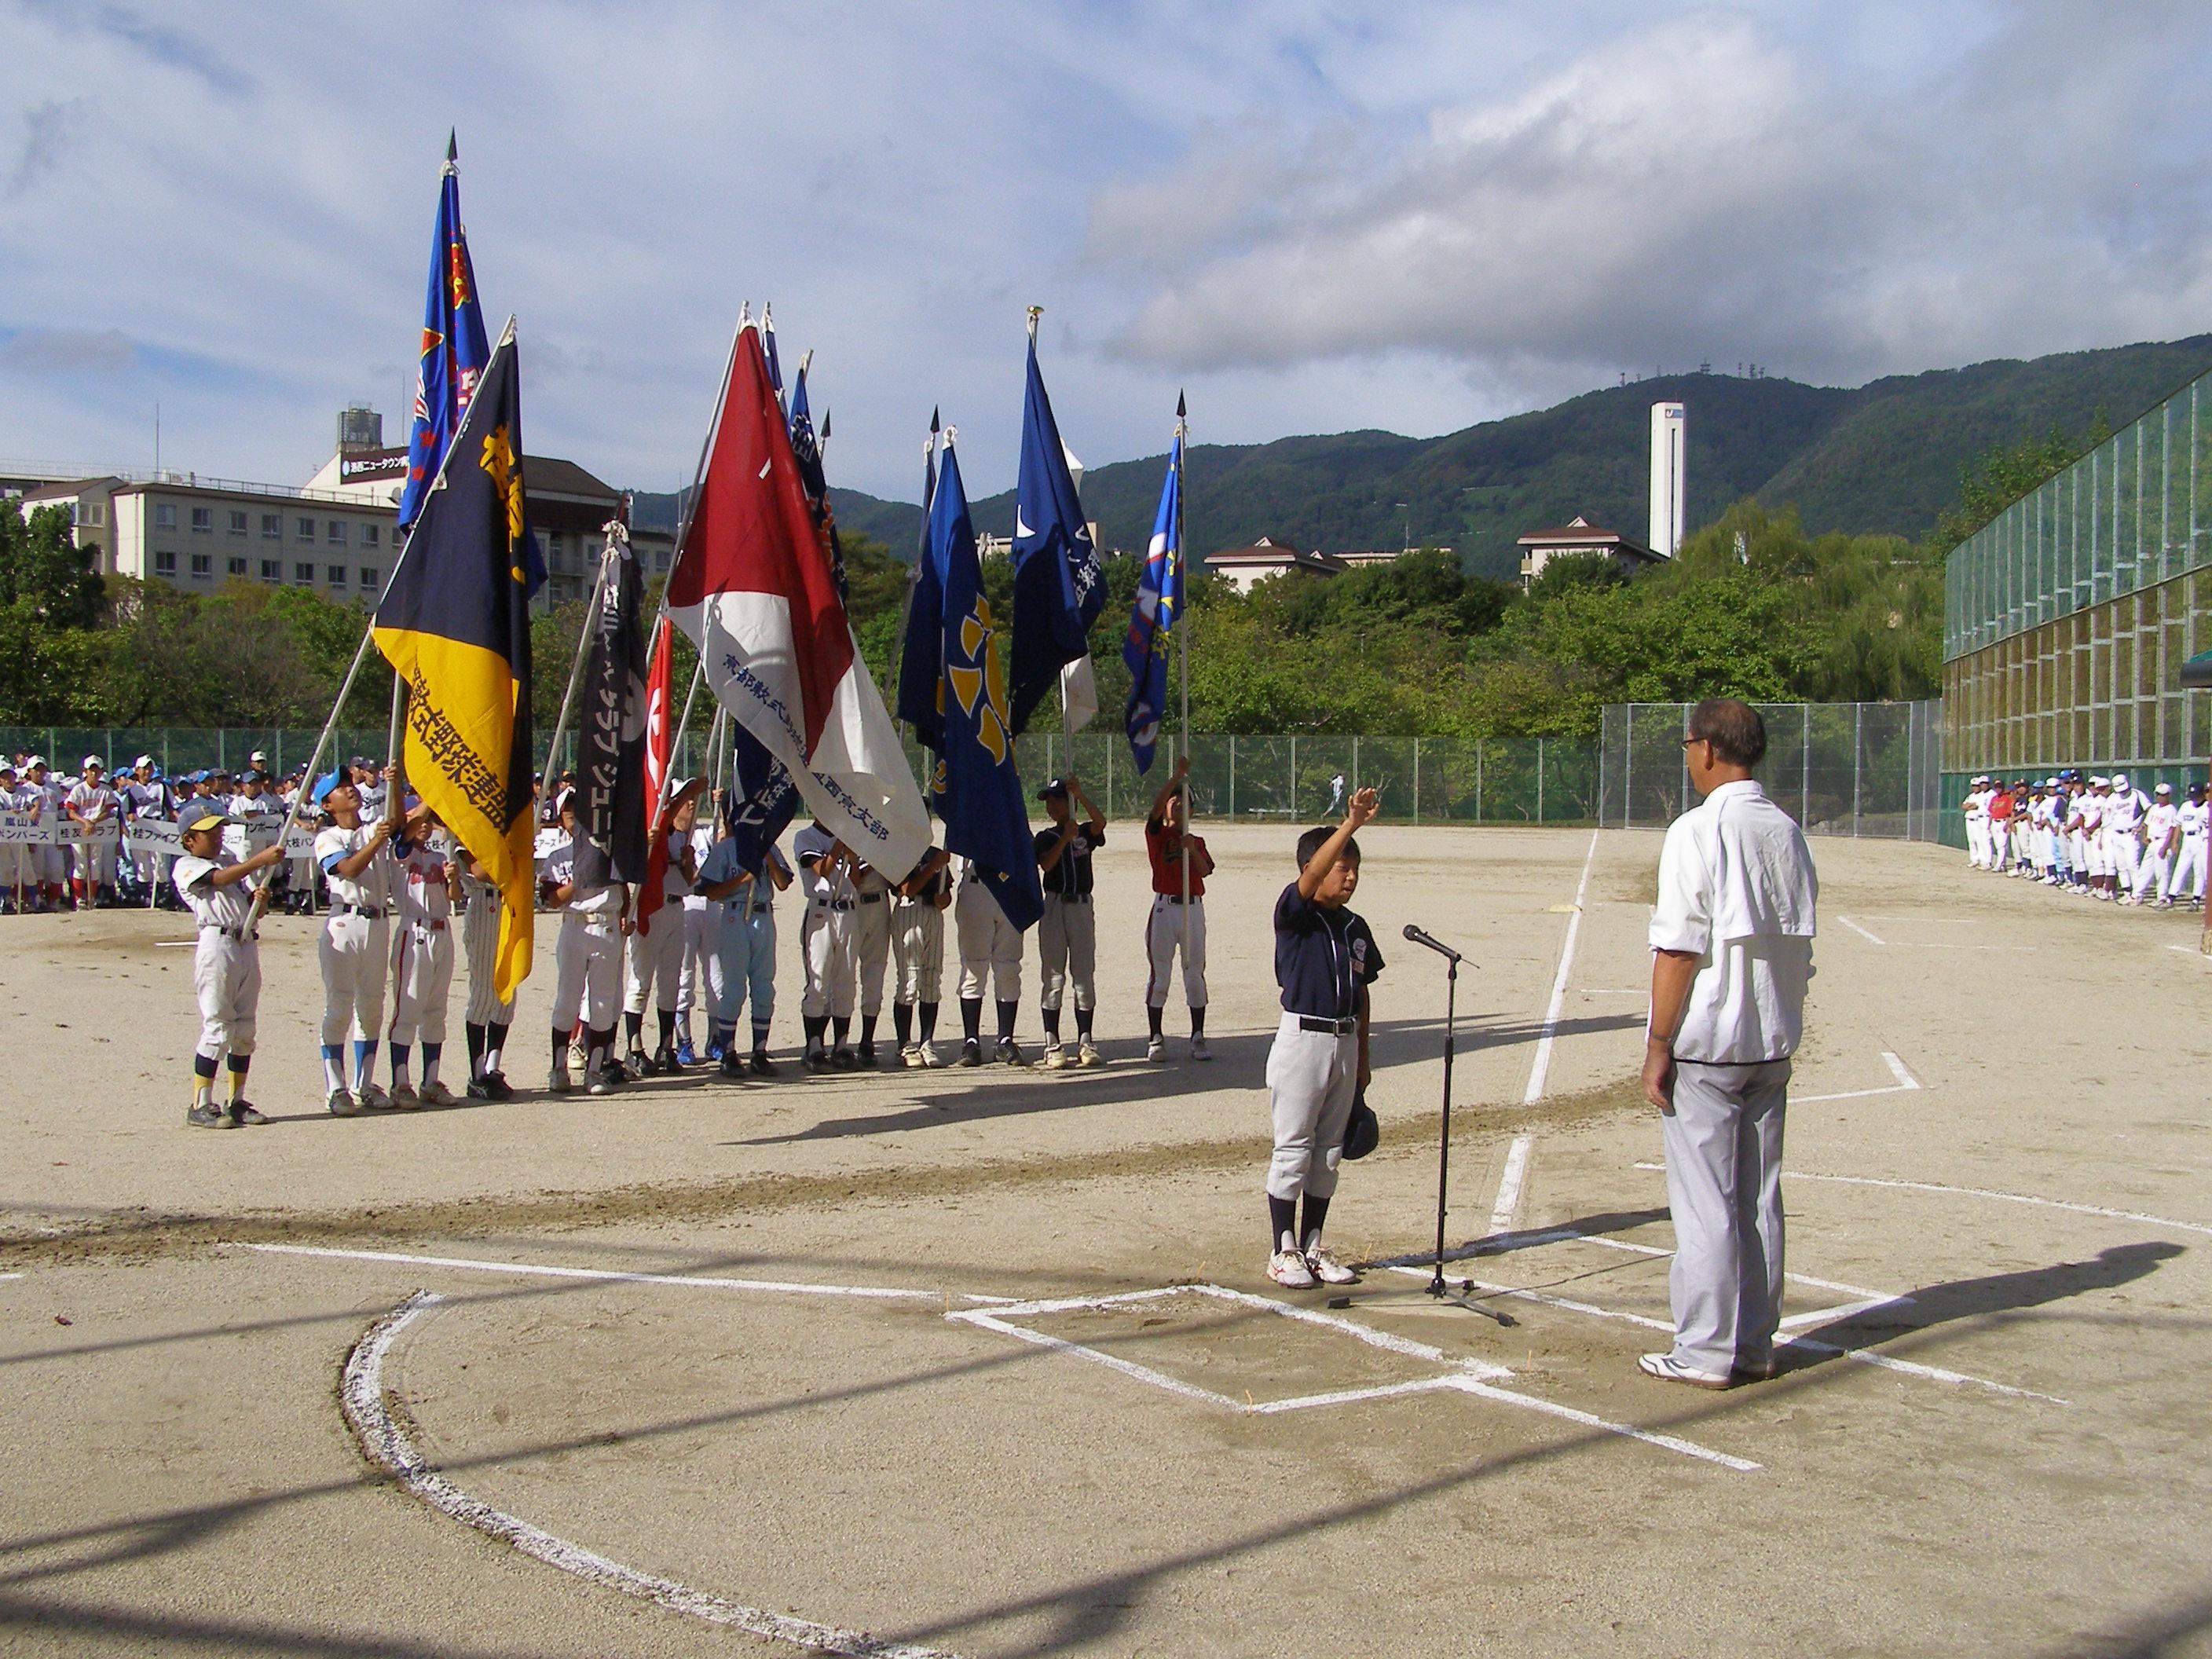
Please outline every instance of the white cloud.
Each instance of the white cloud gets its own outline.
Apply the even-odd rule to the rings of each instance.
[[[1074,9],[1000,0],[933,12],[883,0],[826,7],[391,0],[337,10],[213,0],[137,4],[0,0],[11,71],[1,91],[0,455],[144,463],[153,403],[162,403],[165,461],[222,475],[301,480],[325,458],[335,410],[364,397],[402,424],[446,129],[459,125],[470,239],[490,321],[520,316],[529,441],[625,484],[671,489],[690,475],[739,300],[775,299],[787,352],[817,347],[815,391],[835,411],[834,481],[910,496],[931,405],[962,425],[964,470],[979,495],[1011,484],[1018,440],[1023,307],[1045,305],[1046,368],[1068,442],[1093,465],[1163,448],[1180,386],[1201,441],[1239,442],[1360,426],[1443,431],[1652,367],[1753,357],[1778,371],[1831,379],[2197,329],[2209,308],[2204,121],[2174,88],[2173,65],[2201,58],[2206,28],[2177,0],[2073,8],[1874,0],[1838,16],[1777,0],[1653,23],[1632,0],[1521,9],[1289,0],[1198,8],[1148,0]]]

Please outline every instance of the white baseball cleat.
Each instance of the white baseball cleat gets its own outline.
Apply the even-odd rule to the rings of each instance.
[[[1194,1033],[1190,1043],[1190,1058],[1195,1061],[1209,1061],[1212,1056],[1209,1045],[1203,1033]]]
[[[944,1062],[933,1042],[925,1042],[917,1044],[917,1053],[922,1067],[931,1069],[942,1068]]]
[[[550,1092],[555,1095],[564,1095],[571,1091],[573,1086],[568,1068],[562,1066],[552,1067],[549,1076],[547,1087]]]
[[[1079,1056],[1079,1063],[1085,1067],[1099,1066],[1104,1064],[1103,1057],[1095,1044],[1086,1037],[1080,1043]]]
[[[422,1104],[422,1098],[410,1083],[403,1083],[394,1086],[390,1097],[392,1106],[397,1109],[415,1109]]]
[[[1163,1037],[1154,1036],[1148,1041],[1146,1056],[1147,1061],[1156,1063],[1164,1062],[1167,1057],[1166,1045]]]
[[[1316,1237],[1310,1240],[1304,1253],[1305,1260],[1313,1276],[1327,1285],[1343,1285],[1358,1282],[1359,1275],[1346,1266]]]
[[[1302,1289],[1313,1288],[1316,1281],[1304,1255],[1295,1249],[1277,1251],[1270,1259],[1267,1270],[1268,1278],[1278,1285],[1287,1288]]]
[[[392,1098],[383,1087],[371,1081],[365,1083],[356,1091],[356,1097],[362,1107],[367,1109],[378,1110],[392,1109],[394,1103]]]
[[[443,1107],[456,1103],[455,1097],[441,1081],[432,1080],[422,1084],[420,1093],[421,1103],[425,1106]]]
[[[1076,1063],[1060,1043],[1054,1042],[1046,1046],[1040,1062],[1043,1068],[1055,1071],[1067,1068]]]

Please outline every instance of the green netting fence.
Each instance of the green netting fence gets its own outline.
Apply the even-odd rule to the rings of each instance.
[[[1346,792],[1370,785],[1382,792],[1386,820],[1484,824],[1595,823],[1598,804],[1598,743],[1583,738],[1486,738],[1200,735],[1189,738],[1194,808],[1200,817],[1310,823],[1329,810],[1340,775]],[[280,775],[307,761],[319,733],[314,729],[0,727],[0,746],[11,754],[34,750],[66,772],[90,753],[112,770],[148,754],[169,775],[208,768],[243,769],[258,750]],[[1167,777],[1177,740],[1165,738],[1149,775],[1138,774],[1126,739],[1114,732],[1078,733],[1071,747],[1056,731],[1024,735],[1016,746],[1019,771],[1033,791],[1053,776],[1073,769],[1111,818],[1140,817]],[[710,771],[704,708],[678,740],[674,765],[679,774]],[[330,751],[338,758],[383,754],[386,734],[381,727],[341,730]],[[909,744],[907,756],[918,780],[924,780],[923,750]],[[564,742],[563,766],[574,762],[574,738]]]

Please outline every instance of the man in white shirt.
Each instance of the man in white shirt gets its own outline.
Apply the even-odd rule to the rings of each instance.
[[[2172,908],[2175,861],[2180,842],[2179,812],[2173,804],[2172,787],[2163,782],[2154,785],[2153,802],[2142,817],[2142,845],[2131,897],[2139,906],[2154,887],[2156,908]]]
[[[2114,775],[2105,821],[2110,843],[2115,898],[2123,903],[2136,904],[2143,843],[2141,832],[2150,803],[2124,773]]]
[[[88,755],[82,764],[80,779],[64,798],[64,811],[72,826],[76,840],[75,898],[76,908],[108,908],[113,904],[119,845],[120,799],[106,781],[104,769],[98,757]]]
[[[628,1039],[627,1070],[633,1078],[679,1072],[675,1038],[686,936],[684,902],[691,892],[698,872],[691,842],[698,797],[705,787],[703,779],[672,778],[667,798],[660,807],[651,833],[664,841],[665,850],[660,905],[652,916],[629,934],[623,1012]],[[649,1060],[642,1048],[643,1020],[648,1000],[653,1002],[659,1025],[658,1047]]]
[[[1653,1377],[1716,1389],[1771,1376],[1783,1287],[1784,1227],[1780,1181],[1786,1093],[1812,967],[1818,879],[1800,828],[1765,796],[1752,773],[1765,751],[1765,729],[1757,712],[1735,699],[1708,699],[1692,709],[1684,744],[1689,779],[1703,802],[1671,825],[1663,845],[1650,940],[1655,957],[1643,1089],[1662,1118],[1669,1200],[1678,1241],[1669,1279],[1676,1339],[1671,1352],[1643,1355],[1638,1368]]]
[[[2186,798],[2177,808],[2180,833],[2180,845],[2174,881],[2168,896],[2190,897],[2191,908],[2202,908],[2205,894],[2208,822],[2212,822],[2212,808],[2208,808],[2203,785],[2190,784]]]
[[[1987,867],[1989,863],[1988,823],[1987,808],[1989,799],[1986,777],[1978,775],[1971,781],[1969,792],[1962,800],[1962,810],[1969,847],[1971,865],[1978,868]]]

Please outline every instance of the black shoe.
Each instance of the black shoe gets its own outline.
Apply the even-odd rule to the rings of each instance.
[[[822,1048],[809,1047],[802,1056],[802,1066],[809,1072],[818,1073],[828,1070],[830,1062],[828,1054]]]
[[[270,1120],[248,1101],[240,1098],[231,1101],[228,1114],[236,1124],[257,1126],[266,1124]]]
[[[501,1072],[487,1073],[482,1083],[490,1098],[496,1102],[511,1101],[514,1097],[513,1089]]]
[[[678,1063],[674,1049],[670,1045],[664,1045],[653,1054],[653,1064],[656,1072],[662,1075],[679,1075],[684,1069]]]
[[[1030,1063],[1012,1038],[1002,1037],[997,1042],[994,1057],[996,1061],[1013,1066],[1026,1066]]]
[[[873,1042],[864,1041],[857,1047],[858,1063],[864,1068],[873,1069],[877,1065],[877,1054]]]
[[[979,1067],[982,1063],[979,1043],[973,1039],[963,1042],[960,1056],[956,1064],[963,1067]]]
[[[853,1049],[848,1047],[841,1046],[834,1050],[830,1055],[829,1063],[831,1069],[838,1071],[851,1071],[858,1068],[860,1063]]]
[[[657,1068],[653,1061],[648,1059],[641,1048],[633,1048],[629,1053],[623,1064],[623,1080],[653,1075]]]
[[[744,1058],[732,1049],[726,1049],[718,1064],[717,1073],[723,1079],[739,1079],[747,1074]]]
[[[777,1069],[764,1049],[757,1049],[750,1057],[750,1069],[755,1075],[765,1077],[777,1075]]]
[[[185,1120],[188,1127],[227,1129],[237,1127],[228,1114],[211,1103],[203,1104],[195,1103],[188,1109]]]
[[[489,1101],[492,1097],[486,1079],[472,1078],[465,1086],[465,1095],[471,1100]]]

